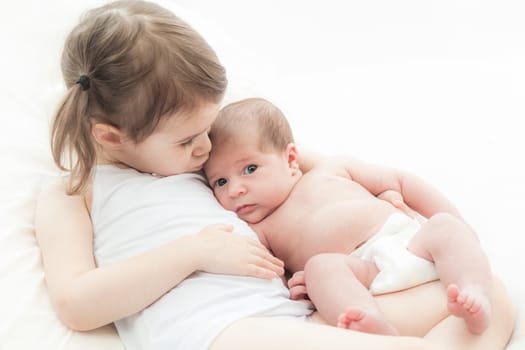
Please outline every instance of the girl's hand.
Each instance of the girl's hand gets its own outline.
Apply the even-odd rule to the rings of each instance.
[[[239,275],[270,279],[278,277],[284,274],[284,263],[280,260],[272,255],[259,241],[247,237],[232,233],[233,229],[233,225],[216,224],[205,227],[197,236],[198,237],[202,255],[197,263],[198,270],[213,273]]]
[[[313,304],[308,297],[307,292],[305,280],[304,271],[297,271],[288,281],[288,286],[290,294],[290,299],[295,300],[302,301],[308,304],[313,308]]]

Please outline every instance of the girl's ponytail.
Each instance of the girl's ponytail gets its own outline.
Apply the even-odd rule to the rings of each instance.
[[[51,134],[51,148],[54,161],[60,169],[70,172],[67,188],[67,194],[78,194],[84,190],[96,160],[95,148],[91,136],[91,122],[88,113],[88,94],[80,83],[71,86],[64,100],[60,106],[56,114],[52,125]]]
[[[97,153],[100,147],[91,136],[92,123],[103,123],[118,129],[132,142],[139,143],[151,134],[162,119],[174,115],[180,111],[189,111],[205,102],[219,103],[226,89],[227,81],[224,69],[212,48],[193,28],[169,11],[151,2],[135,0],[128,0],[109,3],[86,13],[67,38],[62,55],[61,68],[68,92],[57,112],[52,126],[51,145],[53,157],[60,169],[70,172],[67,193],[78,194],[85,190],[97,160]]]

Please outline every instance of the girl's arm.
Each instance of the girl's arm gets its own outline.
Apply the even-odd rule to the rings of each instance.
[[[282,262],[274,257],[259,243],[251,239],[230,233],[232,228],[225,225],[216,225],[208,227],[198,234],[177,239],[166,245],[143,254],[120,262],[97,268],[94,259],[92,226],[83,196],[69,196],[65,194],[64,184],[58,183],[44,190],[38,200],[35,220],[36,234],[41,250],[48,289],[51,300],[60,319],[69,327],[76,330],[88,330],[96,328],[142,310],[166,293],[192,273],[199,270],[215,273],[226,273],[267,278],[274,278],[282,273]]]

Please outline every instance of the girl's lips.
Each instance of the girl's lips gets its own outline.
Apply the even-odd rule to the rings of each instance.
[[[256,205],[254,204],[249,204],[247,205],[243,205],[237,208],[236,211],[237,214],[246,214],[252,212],[254,209],[255,211]]]
[[[203,160],[202,163],[194,168],[195,170],[193,171],[197,171],[202,170],[205,163],[208,157],[207,156],[205,160],[204,158],[204,162]]]

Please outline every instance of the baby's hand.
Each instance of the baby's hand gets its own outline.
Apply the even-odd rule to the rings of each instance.
[[[290,295],[290,299],[295,300],[306,302],[308,304],[312,307],[314,306],[308,297],[305,280],[304,271],[297,271],[288,281],[288,286]]]
[[[258,240],[232,233],[233,229],[232,225],[215,224],[205,227],[198,235],[202,249],[202,256],[198,265],[200,270],[211,273],[239,275],[249,276],[270,279],[278,277],[284,274],[284,263],[272,255]]]
[[[415,211],[406,204],[401,193],[393,190],[387,190],[377,195],[377,198],[388,202],[408,216],[412,218],[418,219],[418,215],[416,211]]]
[[[402,197],[401,193],[393,190],[387,190],[377,195],[377,198],[386,201],[390,203],[395,207],[399,209],[400,209],[404,206],[406,206]]]

